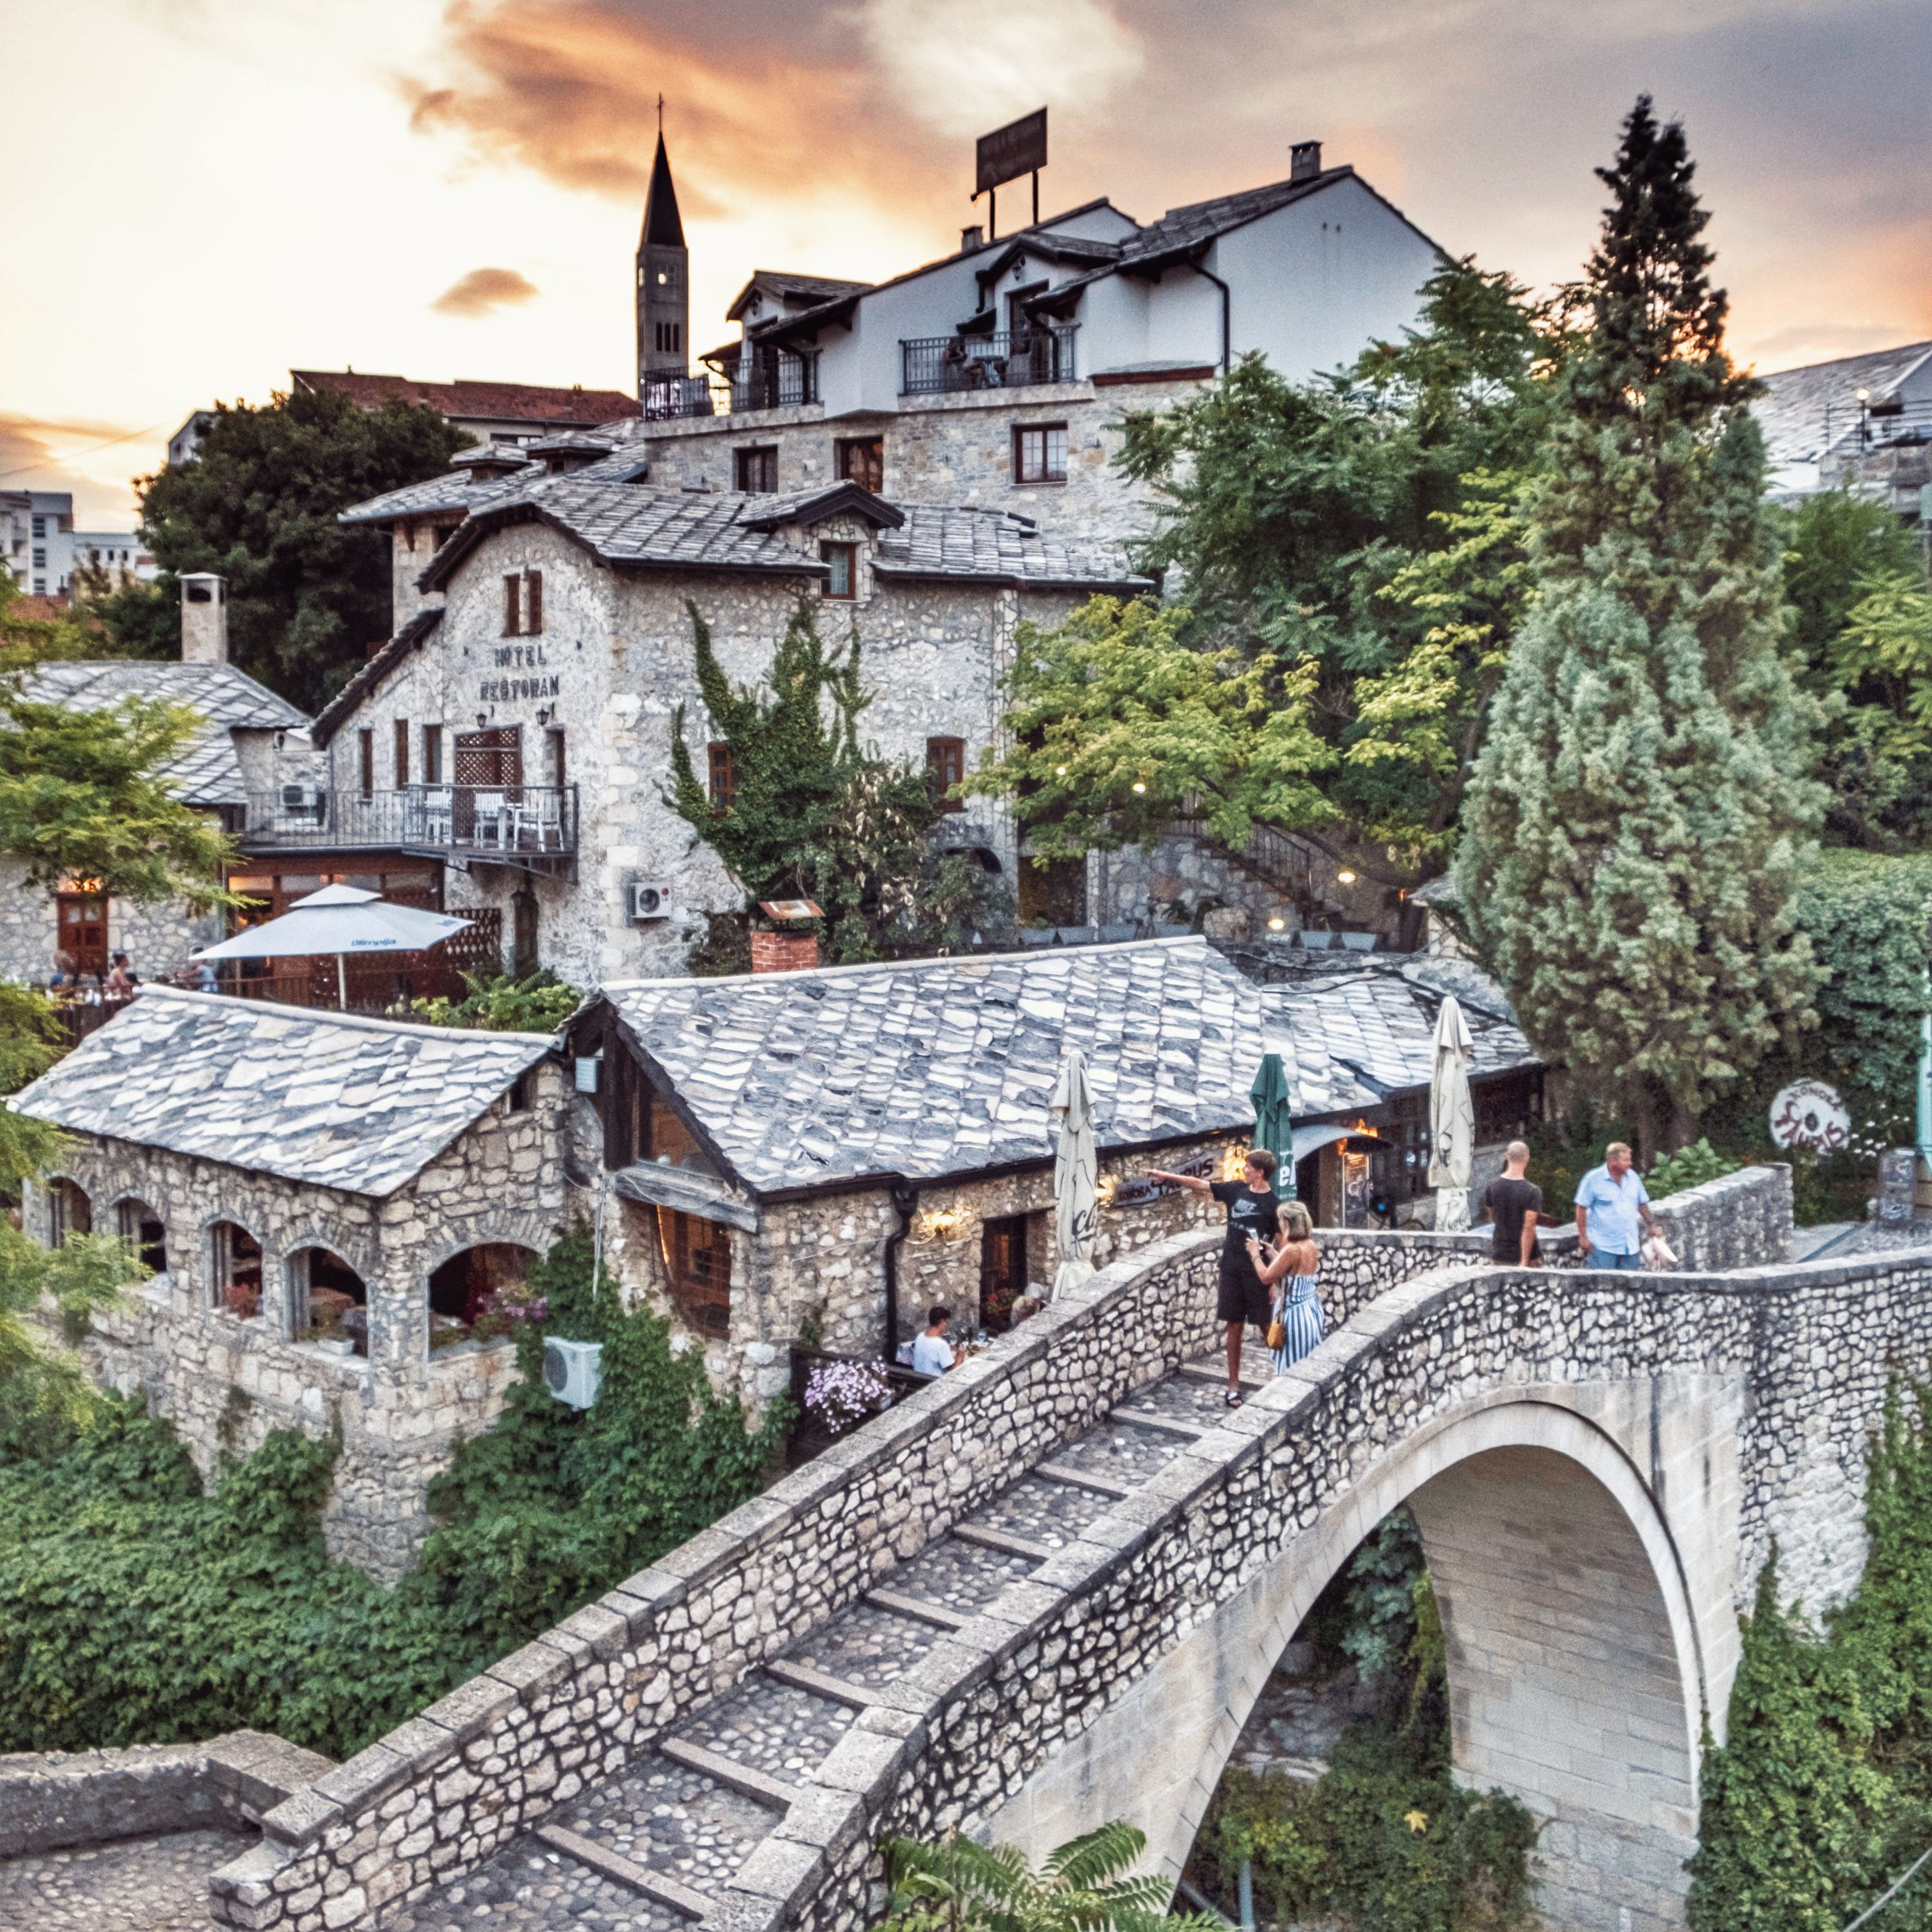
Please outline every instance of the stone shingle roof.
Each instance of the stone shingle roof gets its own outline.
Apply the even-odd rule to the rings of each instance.
[[[1257,989],[1269,1042],[1292,1067],[1291,1113],[1297,1120],[1374,1108],[1392,1094],[1428,1087],[1433,1072],[1433,1031],[1444,994],[1453,993],[1461,1004],[1475,1044],[1469,1071],[1476,1078],[1540,1064],[1495,983],[1466,963],[1403,958],[1317,978]]]
[[[21,1113],[60,1127],[358,1194],[382,1198],[396,1192],[445,1149],[522,1072],[542,1060],[555,1044],[549,1035],[478,1032],[388,1022],[162,988],[146,989],[115,1018],[7,1103]]]
[[[1053,1128],[1047,1105],[1067,1049],[1085,1052],[1101,1146],[1152,1146],[1253,1125],[1248,1092],[1263,1051],[1255,987],[1203,940],[1189,939],[707,980],[679,979],[606,986],[602,994],[740,1181],[763,1196],[841,1186],[896,1173],[917,1182],[1051,1158]]]
[[[392,398],[435,408],[444,416],[587,426],[638,414],[636,398],[617,392],[478,380],[424,381],[395,375],[345,371],[291,370],[291,380],[297,388],[340,393],[363,408],[374,409]]]
[[[1832,448],[1857,435],[1861,418],[1856,392],[1863,387],[1873,401],[1884,400],[1932,356],[1932,340],[1761,375],[1764,393],[1751,405],[1774,464],[1817,460]]]
[[[87,711],[102,710],[128,697],[189,704],[207,721],[207,728],[160,774],[183,802],[198,804],[242,804],[248,795],[232,736],[235,730],[301,731],[309,724],[308,716],[231,665],[139,660],[48,663],[35,668],[26,685],[26,695],[32,700]]]

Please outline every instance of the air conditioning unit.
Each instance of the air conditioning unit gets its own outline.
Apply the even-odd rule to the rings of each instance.
[[[555,1398],[582,1411],[595,1402],[601,1383],[601,1344],[548,1337],[545,1340],[543,1371],[546,1385]]]
[[[629,888],[629,918],[633,923],[641,923],[669,918],[672,912],[671,891],[668,885],[660,881],[641,881],[632,882]]]
[[[318,811],[321,801],[319,789],[313,784],[291,783],[283,786],[281,795],[283,811],[293,814],[314,814]]]

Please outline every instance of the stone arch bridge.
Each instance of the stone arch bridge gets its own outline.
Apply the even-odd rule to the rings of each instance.
[[[1888,1364],[1932,1349],[1932,1253],[1790,1266],[1789,1172],[1758,1168],[1666,1203],[1688,1272],[1666,1276],[1493,1268],[1470,1236],[1330,1236],[1324,1261],[1332,1332],[1316,1354],[1226,1410],[1211,1364],[1217,1238],[1190,1234],[1140,1253],[268,1813],[261,1841],[214,1875],[214,1916],[241,1928],[537,1928],[586,1912],[623,1926],[847,1932],[877,1912],[880,1838],[964,1826],[1039,1850],[1112,1816],[1142,1824],[1162,1869],[1177,1872],[1254,1698],[1309,1604],[1360,1538],[1397,1503],[1413,1506],[1438,1583],[1449,1648],[1454,1753],[1466,1778],[1514,1790],[1542,1817],[1538,1903],[1546,1925],[1639,1932],[1681,1924],[1702,1721],[1721,1732],[1737,1646],[1735,1607],[1777,1536],[1793,1591],[1820,1604],[1856,1578],[1863,1444],[1882,1404]]]

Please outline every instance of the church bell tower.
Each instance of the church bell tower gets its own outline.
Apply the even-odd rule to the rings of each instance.
[[[645,208],[636,264],[638,375],[640,398],[649,383],[685,377],[689,368],[688,251],[664,140],[660,127]]]

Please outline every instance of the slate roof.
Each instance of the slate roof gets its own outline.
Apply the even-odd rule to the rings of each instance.
[[[1764,392],[1752,405],[1774,465],[1815,460],[1858,431],[1860,413],[1856,392],[1863,386],[1874,401],[1884,399],[1932,355],[1932,340],[1761,375]]]
[[[762,1196],[844,1186],[895,1173],[918,1182],[1051,1159],[1053,1126],[1047,1104],[1068,1048],[1085,1052],[1100,1146],[1149,1146],[1253,1126],[1248,1093],[1263,1048],[1255,987],[1203,940],[1194,938],[707,980],[678,979],[606,986],[602,994],[738,1179]]]
[[[1394,955],[1387,965],[1364,966],[1314,979],[1257,989],[1269,1042],[1291,1068],[1291,1115],[1297,1121],[1375,1108],[1392,1094],[1427,1088],[1433,1075],[1433,1031],[1444,995],[1453,993],[1461,1005],[1475,1044],[1469,1072],[1477,1078],[1540,1065],[1499,986],[1469,963]]]
[[[388,374],[331,371],[291,370],[291,380],[297,387],[343,394],[363,408],[374,409],[392,398],[433,408],[447,417],[528,421],[554,425],[588,426],[638,414],[637,398],[620,392],[478,380],[425,381]]]
[[[755,293],[768,293],[782,300],[789,297],[809,297],[823,301],[862,291],[872,285],[859,281],[755,269],[726,311],[728,320],[738,320],[746,304]]]
[[[518,498],[549,475],[543,463],[532,456],[509,472],[478,477],[463,465],[460,451],[448,473],[365,500],[337,513],[337,522],[353,525],[391,521],[441,512],[467,512]],[[648,468],[648,456],[623,433],[626,426],[613,425],[596,432],[573,435],[568,440],[572,445],[601,445],[609,454],[565,473],[579,480],[626,485]]]
[[[108,1023],[7,1103],[19,1112],[63,1128],[379,1198],[395,1193],[453,1142],[520,1075],[553,1049],[551,1035],[475,1032],[394,1023],[159,987],[146,989]]]
[[[308,716],[231,665],[141,660],[54,662],[36,667],[26,684],[29,698],[87,712],[103,709],[129,696],[192,705],[206,721],[206,727],[160,774],[185,803],[199,804],[245,804],[248,794],[232,737],[234,730],[300,731],[309,725]]]

